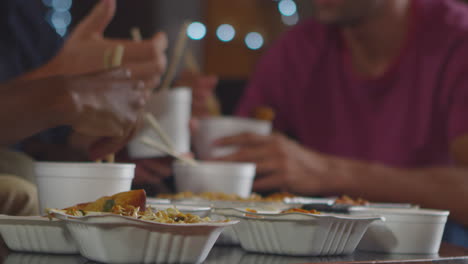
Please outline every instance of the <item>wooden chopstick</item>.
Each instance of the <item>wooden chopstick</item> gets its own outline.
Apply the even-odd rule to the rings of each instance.
[[[136,42],[141,42],[143,40],[141,32],[139,28],[137,27],[133,27],[130,32],[131,34],[132,40]]]
[[[104,58],[104,66],[107,70],[112,68],[121,66],[124,54],[125,48],[123,45],[117,45],[114,49],[110,49],[105,51]],[[115,155],[114,153],[106,156],[105,159],[108,163],[114,163],[115,161]],[[103,161],[101,160],[97,160],[95,161],[99,163]]]
[[[198,164],[194,159],[187,157],[183,156],[180,154],[170,149],[156,141],[148,137],[145,136],[141,138],[140,137],[139,141],[144,144],[150,147],[152,147],[173,157],[194,166]]]
[[[108,68],[120,67],[122,64],[125,48],[123,45],[117,45],[114,50],[111,62],[110,63],[110,67]]]
[[[183,54],[186,44],[188,36],[187,35],[187,29],[190,23],[191,22],[185,22],[182,26],[179,32],[175,47],[167,70],[159,90],[165,90],[169,88],[174,78],[176,73],[177,67]]]
[[[201,72],[199,64],[197,62],[195,57],[190,49],[187,49],[185,53],[184,62],[186,68],[191,72],[196,74],[200,74]],[[215,95],[212,95],[207,98],[207,103],[206,101],[207,108],[210,114],[214,116],[218,116],[221,115],[221,111],[219,103]]]
[[[175,151],[175,147],[172,141],[157,120],[151,113],[147,112],[146,114],[145,112],[145,120],[149,123],[152,128],[159,136],[163,141],[166,146],[170,149],[174,151]]]
[[[198,74],[201,72],[200,67],[191,49],[187,49],[185,52],[184,61],[185,68],[189,70],[190,72]]]

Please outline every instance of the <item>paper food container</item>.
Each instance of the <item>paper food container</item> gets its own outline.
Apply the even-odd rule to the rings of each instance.
[[[371,214],[383,216],[386,220],[385,222],[377,221],[371,224],[368,231],[364,236],[358,248],[362,250],[386,253],[395,254],[436,254],[439,250],[443,233],[449,212],[438,210],[411,208],[380,208],[358,207],[352,207],[349,212],[353,215],[367,215]]]
[[[81,254],[90,260],[109,263],[200,263],[205,260],[219,235],[225,227],[233,225],[238,221],[216,223],[178,224],[167,224],[141,220],[135,218],[109,214],[92,215],[81,217],[71,217],[59,212],[52,211],[54,216],[65,221],[67,226],[78,245]]]
[[[178,192],[191,192],[195,193],[210,192],[220,192],[232,194],[236,194],[241,197],[249,197],[252,191],[252,187],[255,175],[256,167],[255,163],[223,162],[200,162],[195,166],[177,161],[173,165],[176,188]]]
[[[235,209],[215,209],[214,214],[222,215],[232,219],[240,220],[239,224],[233,227],[240,241],[242,248],[247,251],[261,253],[286,255],[295,256],[324,256],[349,254],[353,253],[370,223],[381,218],[373,216],[354,216],[336,215],[292,213],[282,214],[257,214]]]
[[[172,200],[171,203],[177,207],[181,211],[180,206],[186,206],[190,205],[195,206],[207,206],[213,208],[230,208],[239,209],[248,208],[267,213],[277,213],[283,210],[302,207],[305,204],[324,204],[329,205],[335,201],[331,199],[321,198],[297,197],[286,198],[282,201],[234,201],[212,200],[207,200],[199,198],[188,198],[176,200]],[[240,241],[232,227],[226,227],[221,234],[216,242],[216,245],[229,246],[235,246],[240,245]],[[225,219],[224,217],[217,215],[211,215],[210,217],[215,220],[220,220]]]
[[[199,120],[199,128],[197,132],[194,136],[194,145],[196,152],[200,159],[204,160],[214,158],[222,157],[234,153],[238,148],[233,146],[225,147],[215,147],[214,142],[222,138],[236,135],[247,132],[254,133],[260,135],[270,135],[272,128],[272,122],[253,119],[236,117],[212,117]]]
[[[152,114],[158,121],[163,131],[167,134],[174,146],[175,151],[179,153],[190,153],[190,133],[189,124],[191,116],[191,104],[192,96],[190,87],[177,87],[154,93],[148,102],[146,111]],[[146,124],[140,131],[136,137],[129,142],[128,147],[129,156],[134,159],[162,157],[167,156],[167,154],[147,146],[139,141],[142,137],[148,137],[160,142],[164,142],[162,138],[148,125]]]
[[[64,221],[54,220],[49,220],[48,218],[39,216],[12,216],[0,215],[0,233],[8,248],[13,251],[41,253],[68,254],[75,254],[79,253],[78,247],[76,245],[70,234],[66,229]]]
[[[63,208],[83,202],[96,200],[104,195],[109,195],[130,190],[132,181],[134,177],[135,164],[106,163],[84,162],[35,162],[35,172],[37,176],[38,192],[41,214],[47,208]]]

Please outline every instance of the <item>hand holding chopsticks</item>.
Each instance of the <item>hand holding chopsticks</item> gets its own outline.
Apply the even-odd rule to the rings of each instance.
[[[110,50],[107,50],[104,55],[104,66],[107,70],[112,68],[121,66],[125,50],[125,49],[123,45],[117,45],[114,49]],[[110,154],[105,157],[105,160],[109,163],[114,163],[115,161],[115,154]],[[97,160],[96,162],[101,162],[101,160]]]

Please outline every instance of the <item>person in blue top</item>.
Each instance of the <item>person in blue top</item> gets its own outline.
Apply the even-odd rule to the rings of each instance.
[[[135,80],[145,79],[145,87],[155,87],[165,69],[166,62],[165,51],[167,47],[167,36],[163,33],[158,33],[146,40],[135,42],[131,40],[109,39],[104,37],[103,32],[114,17],[116,9],[116,0],[100,0],[89,14],[83,19],[66,39],[62,40],[54,31],[45,19],[45,11],[40,0],[1,0],[0,5],[0,83],[13,90],[27,83],[29,89],[39,80],[51,78],[64,78],[68,80],[72,76],[80,76],[104,70],[103,58],[105,53],[119,45],[124,45],[125,53],[122,66],[132,72],[130,79]],[[34,193],[34,186],[23,187],[31,183],[8,180],[0,176],[0,214],[13,214],[20,212],[24,214],[37,214],[37,200]],[[56,140],[58,135],[62,136],[73,149],[86,155],[95,139],[89,137],[88,130],[76,130],[68,123],[59,123],[55,125],[68,125],[67,127],[47,133],[43,136],[52,137]],[[20,168],[30,166],[30,160],[25,159],[27,164],[23,163],[16,164],[10,160],[17,160],[19,154],[15,153],[13,158],[5,151],[1,151],[0,156],[0,174],[6,165],[8,175],[21,176],[14,173],[9,167]],[[37,88],[36,94],[38,101],[48,97],[49,90]],[[8,201],[21,201],[25,202],[10,207],[1,205]],[[91,85],[92,82],[81,80],[81,85]],[[84,102],[92,102],[93,96],[87,98]],[[7,96],[6,87],[2,95],[3,99]],[[41,87],[47,86],[42,83]]]

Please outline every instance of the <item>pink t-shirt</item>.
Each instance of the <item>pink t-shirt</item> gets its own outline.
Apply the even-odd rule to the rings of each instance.
[[[275,43],[261,60],[238,108],[238,115],[249,115],[256,106],[270,106],[276,111],[275,129],[293,137],[309,148],[324,153],[355,159],[380,162],[391,166],[408,167],[443,166],[451,163],[449,144],[454,138],[468,132],[468,6],[453,0],[412,0],[411,26],[406,43],[400,55],[386,73],[378,79],[367,80],[359,77],[353,72],[346,47],[337,28],[326,26],[310,20],[294,27]]]

